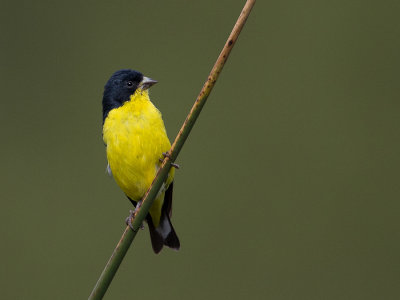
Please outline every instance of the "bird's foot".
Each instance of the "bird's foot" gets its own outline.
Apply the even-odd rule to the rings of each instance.
[[[126,225],[128,225],[131,229],[132,231],[136,231],[133,226],[133,221],[135,217],[136,210],[131,210],[130,209],[129,214],[125,221]],[[145,228],[143,222],[140,226],[140,229],[144,230],[143,229]]]
[[[171,166],[177,169],[180,169],[180,166],[179,165],[175,163],[171,163]]]
[[[171,166],[177,169],[180,169],[180,166],[179,165],[175,163],[171,163]],[[161,154],[165,157],[163,158],[167,157],[170,158],[170,157],[169,153],[165,152],[164,152]],[[159,161],[162,162],[163,162],[163,159],[160,158]]]
[[[133,224],[132,224],[134,217],[135,213],[132,209],[131,211],[130,209],[129,214],[125,221],[126,225],[127,225],[133,230],[131,231],[135,231],[133,227]]]

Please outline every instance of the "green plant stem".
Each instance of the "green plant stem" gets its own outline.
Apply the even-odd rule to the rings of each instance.
[[[162,184],[166,179],[172,163],[175,161],[203,107],[211,91],[214,86],[223,67],[255,3],[255,0],[247,0],[247,1],[231,33],[210,73],[185,121],[180,130],[167,156],[164,160],[154,180],[142,200],[141,205],[137,205],[132,221],[133,231],[128,225],[105,267],[88,299],[91,300],[102,299],[131,244],[137,232],[144,220]]]

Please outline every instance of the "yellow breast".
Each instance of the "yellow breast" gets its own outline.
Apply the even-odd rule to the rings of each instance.
[[[163,121],[160,113],[156,107],[150,101],[147,90],[145,91],[138,90],[131,98],[120,107],[110,111],[103,125],[103,139],[107,147],[107,158],[114,178],[122,190],[134,201],[139,201],[143,196],[151,184],[160,165],[159,159],[163,157],[161,153],[169,151],[171,145],[168,139]],[[174,171],[172,167],[165,186],[165,189],[173,181]],[[156,203],[152,206],[159,206],[163,203]],[[163,201],[160,198],[158,202]]]

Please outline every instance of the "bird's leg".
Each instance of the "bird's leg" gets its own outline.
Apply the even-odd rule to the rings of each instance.
[[[137,211],[141,205],[141,201],[138,201],[137,206],[136,204],[135,210],[130,210],[129,213],[128,217],[126,218],[125,223],[134,231],[133,225],[132,223],[134,219],[135,215]],[[144,224],[142,223],[140,227],[140,229],[144,230]]]
[[[133,222],[134,216],[134,211],[132,210],[130,210],[130,214],[129,215],[126,219],[125,221],[126,225],[127,225],[134,231],[135,231],[133,227],[132,220]],[[140,229],[143,230],[145,229],[145,227],[143,223],[140,225]]]
[[[180,166],[179,165],[175,163],[171,163],[171,166],[175,167],[176,169],[180,169]],[[164,158],[166,157],[170,158],[170,155],[166,152],[161,153],[163,154]],[[162,162],[163,162],[163,159],[160,158],[159,161]]]
[[[134,212],[135,211],[131,210],[130,209],[129,214],[125,221],[126,225],[127,225],[134,231],[135,231],[133,227],[132,220],[133,222],[134,216]]]

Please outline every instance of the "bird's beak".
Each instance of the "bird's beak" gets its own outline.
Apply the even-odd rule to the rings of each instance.
[[[145,90],[149,88],[153,85],[157,83],[157,81],[147,77],[143,77],[143,80],[140,82],[139,87],[140,89]]]

